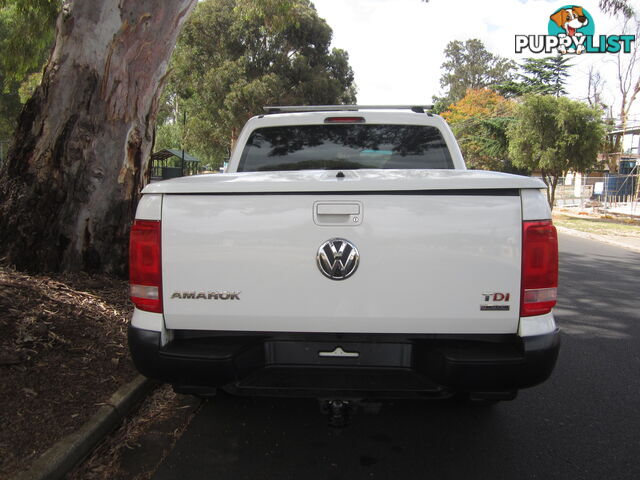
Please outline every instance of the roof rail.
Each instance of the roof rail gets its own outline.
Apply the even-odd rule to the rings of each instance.
[[[280,113],[307,112],[319,112],[342,111],[375,110],[410,110],[417,113],[426,113],[433,108],[433,105],[316,105],[312,106],[264,106],[263,109],[267,114]]]

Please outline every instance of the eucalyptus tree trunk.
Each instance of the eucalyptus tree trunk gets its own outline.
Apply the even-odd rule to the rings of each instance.
[[[547,199],[550,206],[551,210],[553,210],[555,201],[555,196],[559,179],[562,173],[556,172],[550,172],[542,168],[541,172],[543,181],[547,186],[546,195],[547,193]]]
[[[21,113],[11,149],[0,176],[0,259],[18,268],[33,271],[99,271],[123,274],[126,270],[127,240],[129,227],[146,174],[153,141],[153,129],[169,60],[181,27],[198,0],[67,0],[58,19],[55,44],[40,85]]]

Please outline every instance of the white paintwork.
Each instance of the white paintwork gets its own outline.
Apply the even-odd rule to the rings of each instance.
[[[165,329],[164,314],[144,311],[134,308],[134,310],[131,321],[131,325],[136,328],[157,332],[161,333],[160,343],[164,346],[173,339],[173,331]]]
[[[551,211],[545,193],[540,190],[531,189],[521,190],[523,221],[543,220],[551,218]]]
[[[164,321],[163,314],[144,311],[134,308],[134,310],[131,321],[132,326],[141,329],[160,332],[164,329]]]
[[[555,331],[556,325],[553,313],[550,312],[544,315],[525,317],[521,318],[518,331],[518,335],[522,337],[526,337],[547,334]]]
[[[344,170],[345,178],[336,178],[336,171],[324,170],[291,171],[283,172],[246,172],[222,174],[214,174],[185,177],[150,184],[144,189],[143,194],[158,193],[249,193],[308,192],[337,192],[389,191],[424,190],[479,189],[537,189],[544,188],[544,183],[538,179],[496,172],[464,170],[363,170]]]
[[[361,224],[364,214],[362,202],[350,200],[349,202],[339,202],[328,200],[323,201],[315,202],[313,216],[315,225],[324,226],[345,226],[354,227]]]
[[[325,112],[345,111],[374,110],[408,110],[412,111],[416,108],[420,108],[424,111],[428,111],[433,109],[433,105],[361,105],[351,104],[349,105],[325,105],[291,106],[267,106],[263,107],[265,112],[285,113],[312,112],[316,111]]]
[[[137,206],[136,215],[136,219],[143,220],[161,220],[162,204],[163,195],[159,194],[144,194]]]
[[[360,214],[361,207],[360,203],[347,203],[343,202],[339,203],[327,202],[317,202],[315,208],[316,214],[320,216],[325,215],[356,215]]]
[[[163,204],[163,285],[165,322],[168,329],[313,332],[434,333],[516,333],[518,328],[521,249],[521,204],[519,196],[378,195],[240,195],[166,195]],[[361,256],[357,273],[343,281],[334,281],[323,276],[316,265],[316,253],[321,244],[334,237],[346,238],[357,246]],[[318,200],[342,202],[360,201],[364,220],[357,226],[320,226],[313,222],[314,205]],[[240,300],[171,299],[173,292],[212,292],[240,292]],[[480,311],[484,293],[510,293],[510,311]]]

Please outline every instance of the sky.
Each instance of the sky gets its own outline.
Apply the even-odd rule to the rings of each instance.
[[[432,104],[432,95],[443,94],[439,82],[441,74],[440,66],[444,61],[443,51],[449,41],[479,38],[491,53],[519,61],[526,57],[541,56],[529,53],[515,54],[515,34],[546,34],[549,17],[555,10],[568,4],[563,1],[531,0],[406,0],[312,0],[319,14],[333,29],[333,46],[347,51],[358,88],[358,104]],[[582,54],[573,56],[567,94],[574,99],[586,100],[589,67],[594,66],[605,80],[603,95],[606,103],[614,105],[614,117],[619,109],[614,54]],[[578,3],[593,16],[596,35],[621,34],[621,20],[601,12],[596,1],[588,0]],[[640,98],[636,103],[630,123],[640,123]],[[640,10],[640,0],[632,0],[632,4]],[[636,76],[640,73],[638,64]]]

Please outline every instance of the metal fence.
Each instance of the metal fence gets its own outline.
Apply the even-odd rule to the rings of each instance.
[[[555,201],[555,206],[564,207],[574,206],[584,208],[592,207],[608,210],[630,210],[630,214],[640,215],[640,207],[638,203],[638,183],[640,179],[640,175],[609,174],[605,173],[596,176],[569,175],[560,179],[556,190]]]

